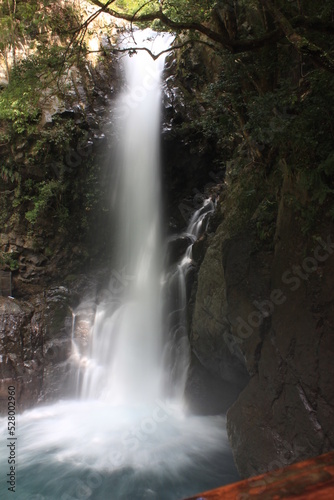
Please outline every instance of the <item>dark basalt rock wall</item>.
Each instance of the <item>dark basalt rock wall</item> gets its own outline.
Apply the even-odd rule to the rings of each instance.
[[[237,464],[242,475],[247,476],[329,451],[334,448],[334,435],[331,423],[334,417],[333,363],[334,343],[334,238],[333,227],[324,221],[320,231],[322,238],[307,245],[298,225],[297,216],[282,197],[276,236],[275,254],[271,270],[271,290],[281,290],[281,298],[278,304],[267,305],[269,325],[263,338],[256,369],[249,384],[228,413],[228,431]],[[285,185],[286,192],[293,187]]]
[[[192,347],[203,364],[222,378],[245,381],[245,369],[251,378],[227,414],[227,429],[236,463],[242,478],[277,468],[327,451],[334,448],[334,434],[330,424],[334,417],[333,365],[334,341],[334,234],[332,225],[325,220],[317,230],[322,236],[316,241],[308,240],[298,226],[297,215],[287,201],[288,195],[297,191],[297,187],[286,178],[283,188],[277,223],[274,251],[265,251],[258,246],[251,228],[230,238],[223,221],[210,243],[198,275],[198,285],[191,334]]]
[[[43,334],[39,320],[38,314],[30,303],[26,302],[18,302],[12,299],[0,297],[0,349],[1,353],[0,360],[0,411],[4,413],[7,409],[8,393],[8,386],[15,385],[17,396],[20,402],[20,408],[24,407],[28,401],[37,401],[42,379],[41,374],[41,365],[40,360],[42,356],[43,346]]]
[[[19,411],[32,407],[40,403],[49,403],[63,398],[74,397],[76,393],[74,372],[77,368],[76,360],[72,358],[72,329],[75,328],[75,334],[78,342],[87,343],[87,335],[95,314],[97,291],[101,286],[105,270],[99,274],[78,275],[70,282],[50,286],[40,293],[32,294],[28,300],[0,297],[0,414],[6,414],[7,406],[8,386],[12,385],[16,386],[17,402]],[[87,300],[81,309],[76,311],[76,318],[73,322],[73,310],[77,308],[83,299]]]
[[[15,385],[19,412],[42,401],[52,392],[52,399],[61,394],[65,396],[64,382],[66,382],[69,368],[67,362],[71,347],[71,313],[68,307],[69,292],[64,286],[53,288],[44,293],[31,297],[31,302],[0,297],[0,348],[1,352],[0,363],[0,412],[5,413],[7,406],[8,386]]]
[[[204,85],[212,76],[212,52],[199,48],[186,50],[182,55],[177,51],[166,57],[166,66],[163,76],[163,95],[162,138],[161,146],[162,152],[162,173],[165,199],[166,215],[173,230],[177,232],[185,227],[188,220],[196,209],[201,206],[206,185],[219,183],[223,179],[224,174],[215,162],[217,158],[217,146],[209,137],[205,137],[202,131],[190,125],[198,119],[199,113],[204,112],[199,102],[200,92]]]

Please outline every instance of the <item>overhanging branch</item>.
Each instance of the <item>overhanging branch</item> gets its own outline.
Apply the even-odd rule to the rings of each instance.
[[[99,0],[89,0],[94,4],[100,8],[104,7],[104,10],[114,18],[125,20],[131,23],[136,22],[146,23],[160,20],[163,25],[175,31],[194,31],[202,34],[212,41],[217,43],[232,53],[238,53],[248,51],[256,50],[261,48],[269,43],[277,41],[284,36],[281,30],[276,30],[261,37],[254,39],[236,40],[232,40],[225,34],[218,33],[207,26],[198,22],[184,22],[174,21],[171,19],[160,9],[156,11],[135,16],[126,13],[122,13],[108,7],[107,9]]]
[[[138,51],[144,51],[148,53],[152,58],[154,60],[158,59],[161,55],[169,52],[183,48],[189,45],[200,44],[206,45],[213,49],[214,47],[213,45],[207,42],[199,40],[188,40],[181,44],[174,45],[155,54],[149,49],[145,47],[131,47],[120,49],[122,48],[112,48],[111,51],[113,53],[135,53]],[[106,53],[106,49],[99,49],[101,50],[88,51],[88,53]]]
[[[185,30],[190,31],[197,32],[234,54],[258,50],[272,43],[276,43],[281,39],[285,38],[301,52],[310,55],[318,65],[329,71],[334,72],[334,64],[330,57],[320,48],[311,43],[304,37],[296,32],[296,28],[309,29],[330,33],[334,33],[334,23],[324,21],[316,19],[312,19],[302,16],[298,16],[289,21],[280,10],[275,6],[271,0],[260,0],[261,4],[270,12],[276,23],[277,28],[259,37],[235,40],[230,38],[226,32],[222,33],[218,33],[202,23],[196,22],[191,22],[173,21],[163,12],[161,4],[159,10],[151,12],[139,14],[141,10],[153,0],[150,0],[144,4],[133,14],[128,14],[124,12],[118,12],[109,6],[115,1],[113,0],[104,4],[99,0],[90,0],[91,3],[97,6],[102,10],[115,18],[138,23],[148,23],[159,19],[163,25],[177,32]]]

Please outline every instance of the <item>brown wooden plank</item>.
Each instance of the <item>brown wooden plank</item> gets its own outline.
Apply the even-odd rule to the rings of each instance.
[[[273,500],[290,499],[309,500],[313,499],[320,500],[334,500],[334,451],[272,472],[264,474],[210,491],[202,493],[185,500],[243,500],[259,498],[262,500]]]

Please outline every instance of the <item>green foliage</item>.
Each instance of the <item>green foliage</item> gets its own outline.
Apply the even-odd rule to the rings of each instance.
[[[194,0],[190,2],[187,0],[164,0],[163,5],[163,11],[168,17],[174,21],[186,21],[201,22],[210,18],[212,13],[212,7],[217,2],[210,0]],[[161,7],[161,3],[157,0],[152,0],[148,2],[137,0],[117,0],[113,6],[117,11],[132,14],[137,12],[141,14],[146,14],[152,12],[156,12]]]
[[[15,2],[11,1],[4,1],[0,3],[0,25],[2,28],[0,40],[0,47],[4,48],[4,45],[19,41],[27,37],[31,37],[38,46],[46,36],[47,39],[50,34],[55,34],[65,37],[70,29],[79,25],[80,17],[74,6],[67,2],[62,5],[52,0],[29,0],[29,2],[22,0],[16,0]]]
[[[247,93],[247,102],[248,106],[247,113],[248,120],[245,128],[249,133],[254,141],[263,149],[265,147],[280,147],[282,140],[284,141],[285,134],[290,123],[294,118],[293,114],[289,113],[296,95],[295,91],[290,86],[286,84],[286,81],[282,81],[274,90],[263,94]]]
[[[334,117],[330,110],[334,105],[334,85],[332,77],[321,71],[314,71],[307,79],[298,100],[295,105],[293,111],[295,115],[294,119],[290,121],[280,144],[281,153],[285,158],[292,174],[296,176],[300,188],[306,193],[304,202],[299,207],[299,212],[303,221],[304,232],[308,232],[317,221],[318,214],[323,212],[326,207],[331,207],[334,201],[334,147],[333,143]],[[330,208],[326,211],[330,217]]]
[[[30,134],[35,131],[39,116],[40,110],[38,105],[39,97],[37,90],[40,84],[36,74],[30,61],[24,61],[13,69],[11,81],[9,86],[2,90],[0,94],[0,121],[5,121],[11,125],[11,132],[18,134],[26,133]],[[2,136],[1,139],[6,141],[6,137]]]
[[[42,126],[42,111],[49,108],[49,98],[71,105],[73,98],[69,92],[68,70],[74,66],[85,76],[86,58],[85,45],[71,36],[82,20],[80,12],[73,9],[77,2],[56,2],[52,0],[17,0],[15,4],[11,1],[0,3],[0,57],[8,63],[9,85],[0,88],[0,223],[3,232],[18,231],[20,235],[26,231],[39,246],[44,238],[49,238],[53,245],[46,248],[45,255],[52,257],[59,249],[54,241],[82,239],[94,223],[95,211],[100,197],[98,184],[99,166],[94,163],[94,153],[89,157],[81,153],[91,137],[83,127],[84,116],[78,125],[68,117],[53,115],[52,123]],[[0,256],[0,264],[8,269],[17,270],[19,263],[16,255],[6,253]],[[72,151],[82,160],[74,165],[67,159]],[[22,43],[25,49],[25,58],[20,60]],[[87,83],[83,75],[84,86]]]
[[[68,213],[66,209],[61,203],[61,195],[65,187],[57,180],[51,180],[49,181],[41,181],[35,188],[37,187],[37,194],[31,197],[26,197],[27,200],[33,202],[33,208],[25,213],[25,216],[31,225],[35,225],[39,217],[43,215],[45,217],[46,213],[53,204],[55,207],[55,214],[60,220],[61,224],[63,224],[68,216]]]
[[[139,10],[146,2],[142,2],[141,0],[116,0],[116,1],[113,6],[117,11],[124,11],[128,13],[133,14]],[[149,2],[148,1],[146,6],[140,10],[141,13],[145,13],[150,12],[157,9],[159,3],[157,0],[153,0]]]
[[[76,129],[70,121],[61,123],[57,119],[51,129],[41,128],[42,110],[51,94],[58,94],[61,99],[67,91],[60,78],[74,63],[80,64],[79,56],[83,57],[84,53],[79,51],[79,46],[75,43],[69,46],[68,32],[79,25],[80,17],[71,4],[60,5],[50,0],[33,0],[29,2],[23,1],[0,3],[0,26],[8,27],[0,33],[0,51],[5,61],[10,51],[15,55],[15,47],[22,42],[28,47],[25,59],[19,61],[12,59],[13,67],[8,66],[9,76],[9,85],[0,90],[0,145],[1,151],[0,178],[6,183],[16,187],[14,205],[18,208],[21,202],[26,203],[30,197],[37,196],[34,200],[36,207],[28,215],[28,220],[34,222],[48,195],[46,187],[42,189],[37,188],[35,193],[25,191],[25,181],[28,175],[33,177],[40,164],[57,161],[61,164],[64,153],[75,133]],[[54,176],[55,172],[46,167],[45,178],[46,185]],[[42,203],[37,203],[40,195]],[[66,219],[66,214],[61,217]]]
[[[276,219],[277,221],[278,206],[277,201],[272,194],[271,197],[263,199],[257,210],[256,217],[256,232],[261,244],[268,244],[271,248],[273,247],[274,237],[276,229]]]
[[[51,176],[55,174],[60,178],[64,179],[64,170],[66,166],[64,163],[64,157],[67,151],[70,149],[70,145],[74,138],[78,139],[77,135],[82,134],[78,129],[72,119],[63,119],[55,116],[51,127],[41,129],[38,136],[34,142],[31,152],[35,163],[42,162],[50,166],[46,168],[45,174]]]
[[[230,196],[229,209],[235,211],[230,224],[236,229],[250,221],[257,209],[264,214],[256,222],[259,239],[265,241],[273,237],[275,223],[266,220],[266,214],[271,218],[270,211],[263,209],[263,200],[272,200],[273,189],[277,197],[282,178],[281,161],[287,162],[290,173],[296,180],[298,187],[304,194],[303,199],[295,200],[295,208],[299,215],[303,230],[306,234],[318,220],[320,213],[332,217],[334,212],[332,208],[334,200],[334,116],[331,111],[334,107],[334,81],[331,73],[312,67],[309,61],[300,68],[300,58],[289,46],[274,44],[254,53],[250,52],[235,56],[217,52],[215,56],[220,58],[222,69],[213,82],[202,86],[200,96],[196,94],[196,103],[200,103],[202,112],[194,116],[192,126],[195,134],[201,133],[214,144],[220,156],[229,162]],[[260,36],[264,28],[257,2],[239,2],[239,22],[242,26],[239,31],[241,37],[252,35]],[[324,46],[321,33],[309,33],[310,39]],[[282,10],[293,15],[298,15],[295,3],[289,7],[281,5]],[[321,8],[318,12],[318,18],[329,15]],[[305,2],[310,15],[314,15],[314,8]],[[328,36],[327,46],[333,50],[333,43]],[[298,76],[301,68],[303,73]]]
[[[12,252],[12,253],[0,251],[0,265],[5,268],[9,269],[11,271],[16,271],[19,267],[18,256],[17,254]]]
[[[212,14],[212,8],[216,2],[211,0],[195,0],[191,2],[184,0],[166,0],[164,3],[164,8],[168,16],[172,19],[176,21],[187,21],[202,22],[209,19]]]
[[[5,164],[1,164],[3,165],[0,165],[0,177],[6,182],[12,182],[10,183],[19,182],[20,180],[20,176],[19,172],[13,170],[12,166],[11,165],[9,166]]]
[[[32,135],[36,129],[36,124],[39,119],[44,90],[58,83],[59,78],[74,62],[78,62],[78,58],[83,47],[75,43],[69,44],[69,33],[80,25],[80,16],[72,4],[66,3],[62,6],[51,0],[31,0],[33,1],[1,2],[0,7],[0,52],[7,65],[8,76],[10,81],[8,87],[0,91],[0,122],[5,121],[11,123],[11,133]],[[17,61],[15,56],[16,48],[21,44],[30,45],[25,58]],[[6,131],[1,134],[0,140],[12,140],[11,134]],[[11,51],[13,61],[11,66],[8,58]]]
[[[67,41],[69,32],[70,32],[77,28],[81,25],[81,15],[80,11],[76,8],[74,3],[65,2],[63,5],[59,4],[56,2],[49,1],[50,7],[48,11],[48,15],[47,19],[48,29],[54,34],[58,35],[64,43]]]
[[[0,227],[4,228],[10,216],[10,200],[11,192],[7,190],[3,189],[2,183],[0,182],[1,189],[0,198]]]

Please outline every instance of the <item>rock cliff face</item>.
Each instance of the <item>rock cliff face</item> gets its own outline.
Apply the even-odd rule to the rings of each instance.
[[[68,373],[68,366],[67,362],[70,352],[71,313],[68,308],[69,292],[65,287],[54,287],[44,293],[32,296],[30,301],[21,301],[14,299],[0,297],[0,347],[1,351],[0,364],[0,413],[5,412],[7,405],[7,389],[11,384],[16,387],[18,406],[19,411],[35,405],[52,392],[52,398],[56,398],[66,380]]]
[[[42,90],[38,105],[39,113],[34,132],[17,134],[9,141],[2,141],[0,152],[4,159],[4,166],[10,164],[17,174],[18,182],[0,172],[0,267],[6,271],[13,270],[13,283],[16,297],[28,297],[67,275],[80,271],[83,265],[89,265],[91,255],[103,253],[104,244],[111,234],[104,231],[105,236],[99,235],[98,227],[100,223],[105,227],[105,219],[110,216],[110,207],[103,197],[109,183],[111,173],[105,167],[112,144],[105,137],[111,137],[113,125],[109,110],[120,80],[116,56],[111,55],[111,48],[118,36],[118,28],[107,14],[102,13],[91,24],[85,39],[88,51],[85,60],[70,66],[59,81],[50,83],[50,87]],[[16,53],[17,63],[35,55],[28,37],[20,43],[21,50]],[[84,20],[89,17],[98,9],[87,2],[73,2],[73,8],[77,9]],[[49,46],[57,46],[66,41],[59,41],[56,35],[50,35]],[[67,2],[59,2],[59,16],[66,15]],[[1,132],[11,125],[1,120]],[[92,239],[85,237],[95,231]]]
[[[31,293],[29,300],[0,297],[0,414],[6,414],[7,408],[8,386],[12,385],[16,387],[18,410],[22,411],[41,403],[48,403],[76,395],[75,374],[78,367],[72,352],[72,332],[83,347],[87,344],[87,335],[94,319],[98,289],[103,280],[105,272],[73,276],[71,281],[64,279],[62,285],[53,285],[38,293]],[[76,312],[74,321],[74,308]],[[79,304],[83,305],[79,310]]]
[[[43,337],[39,320],[38,313],[35,313],[32,304],[25,302],[20,303],[12,299],[7,299],[0,297],[0,346],[1,350],[0,363],[0,411],[4,412],[7,405],[8,386],[15,385],[22,409],[24,402],[31,401],[36,402],[41,386],[41,366],[40,361],[43,348]]]
[[[334,346],[334,244],[333,228],[325,219],[317,229],[317,240],[308,240],[299,227],[297,213],[288,201],[291,194],[296,194],[298,188],[286,178],[282,191],[278,215],[274,251],[265,251],[258,246],[252,226],[231,238],[223,221],[212,239],[200,269],[191,337],[193,349],[203,364],[226,380],[239,374],[241,378],[246,368],[251,379],[227,413],[227,429],[236,463],[242,478],[277,468],[296,461],[328,451],[334,447],[334,435],[330,424],[334,416],[333,370],[332,365]]]

